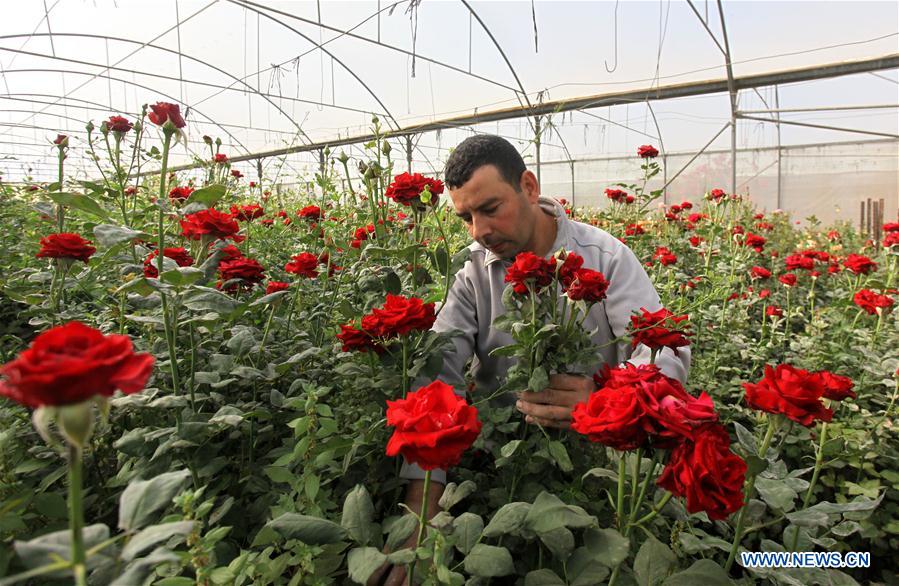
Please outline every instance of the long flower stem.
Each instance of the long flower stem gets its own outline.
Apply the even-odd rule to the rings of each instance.
[[[827,422],[822,422],[818,448],[817,452],[813,474],[803,501],[802,510],[808,508],[816,484],[822,468],[824,456],[824,448],[827,436],[828,427]],[[797,527],[792,540],[790,551],[795,551],[798,543],[799,532]]]
[[[626,466],[626,459],[623,453],[620,456],[618,474],[617,508],[617,522],[619,532],[623,534],[624,526],[624,506],[626,479],[626,475],[627,471]]]
[[[63,192],[64,173],[65,148],[61,144],[58,148],[58,186],[57,191],[61,193]],[[63,204],[59,202],[57,212],[58,229],[60,233],[64,232],[65,209]]]
[[[86,586],[86,559],[83,538],[83,528],[84,524],[82,490],[82,452],[80,447],[69,444],[69,485],[68,489],[69,505],[69,522],[71,533],[71,560],[76,586]]]
[[[745,495],[744,505],[740,510],[737,521],[733,543],[724,569],[729,572],[734,562],[740,544],[742,539],[746,511],[756,479],[756,475],[752,475],[747,479],[744,491]],[[777,422],[774,417],[769,415],[768,428],[758,453],[758,457],[764,459],[777,427]]]
[[[421,546],[425,530],[425,527],[428,520],[428,504],[430,485],[431,471],[427,470],[425,473],[421,509],[419,517],[419,529],[416,542],[416,550]],[[410,564],[409,579],[410,586],[414,586],[415,567],[417,562],[417,555]]]

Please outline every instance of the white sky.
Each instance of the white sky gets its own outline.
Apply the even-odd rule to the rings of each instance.
[[[221,137],[232,156],[304,142],[296,136],[297,123],[312,140],[367,132],[372,111],[389,112],[400,125],[517,104],[515,79],[493,43],[460,1],[423,0],[417,14],[416,53],[476,74],[486,81],[417,59],[415,79],[410,76],[411,57],[346,35],[327,44],[328,56],[313,45],[339,35],[284,15],[261,16],[232,1],[46,0],[53,37],[27,35],[49,32],[43,0],[22,0],[8,7],[0,24],[0,60],[4,72],[0,89],[0,157],[16,157],[0,165],[8,181],[17,178],[29,166],[38,180],[53,177],[52,151],[47,144],[59,130],[73,135],[73,156],[81,150],[84,121],[99,122],[114,113],[134,114],[144,102],[180,101],[190,106],[190,147],[201,152],[203,134]],[[723,57],[686,2],[675,0],[641,2],[621,0],[617,8],[617,68],[607,73],[615,60],[616,2],[536,2],[537,52],[530,2],[472,2],[473,8],[505,52],[532,100],[541,89],[554,99],[626,89],[681,82],[724,77]],[[736,2],[724,2],[725,19],[736,75],[899,53],[899,2]],[[636,104],[555,117],[562,137],[548,137],[544,160],[569,158],[560,145],[563,139],[572,157],[629,154],[658,134],[644,104]],[[301,18],[322,22],[341,31],[359,25],[353,33],[412,51],[412,25],[404,3],[371,19],[389,1],[263,2],[267,6]],[[899,84],[896,70],[780,87],[781,108],[838,105],[896,104]],[[653,105],[667,152],[700,149],[730,117],[726,94],[657,102]],[[899,115],[896,109],[788,114],[786,119],[899,134]],[[441,167],[448,149],[469,133],[461,130],[423,136],[414,159],[422,172]],[[785,144],[864,139],[865,135],[784,126],[781,137]],[[776,130],[769,124],[745,121],[739,125],[739,148],[776,145]],[[14,50],[66,58],[151,73],[158,77],[113,70],[108,80],[70,72],[102,73],[102,67],[18,53]],[[483,125],[478,130],[525,138],[530,135],[524,119]],[[720,21],[715,2],[695,0],[696,5],[720,40]],[[740,92],[741,109],[765,108],[756,93]],[[177,50],[176,12],[184,22],[180,28],[180,50],[195,61],[141,43]],[[312,155],[292,156],[290,168],[302,173]],[[245,76],[247,84],[223,91],[203,84],[226,86]],[[116,36],[138,42],[132,43],[64,34]],[[331,103],[360,111],[317,106],[308,101]],[[773,87],[759,91],[773,108]],[[724,133],[713,146],[729,146],[729,133]],[[246,89],[270,94],[272,103]],[[632,128],[628,130],[600,119],[597,115]],[[35,69],[60,69],[71,73],[48,72]],[[275,73],[270,66],[287,63]],[[56,101],[67,92],[70,100]]]

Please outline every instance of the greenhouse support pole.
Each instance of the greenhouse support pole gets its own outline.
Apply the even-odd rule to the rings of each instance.
[[[775,106],[778,110],[776,118],[778,122],[776,123],[777,141],[778,146],[777,149],[777,209],[783,209],[782,202],[782,146],[781,135],[779,93],[779,85],[774,85],[775,99]]]
[[[575,206],[575,162],[572,158],[569,162],[571,177],[571,207],[574,208]]]
[[[535,117],[535,123],[534,127],[535,131],[535,137],[534,141],[536,154],[536,174],[538,186],[541,186],[541,118],[539,115]]]
[[[410,175],[412,172],[412,160],[413,146],[412,135],[406,135],[406,151],[407,171]]]
[[[736,189],[736,169],[737,163],[736,159],[737,143],[737,92],[734,79],[731,56],[722,3],[722,0],[718,0],[717,3],[721,24],[724,46],[727,76],[727,82],[731,106],[731,187],[730,193],[735,195]]]

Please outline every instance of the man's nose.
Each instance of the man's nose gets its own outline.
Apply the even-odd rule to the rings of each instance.
[[[471,226],[471,237],[477,241],[484,241],[484,239],[492,234],[492,229],[489,222],[484,218],[480,218],[473,216]]]

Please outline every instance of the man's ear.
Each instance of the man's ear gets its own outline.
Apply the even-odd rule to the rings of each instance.
[[[540,194],[540,187],[535,174],[531,170],[526,170],[521,174],[520,185],[521,189],[531,203],[536,203]]]

